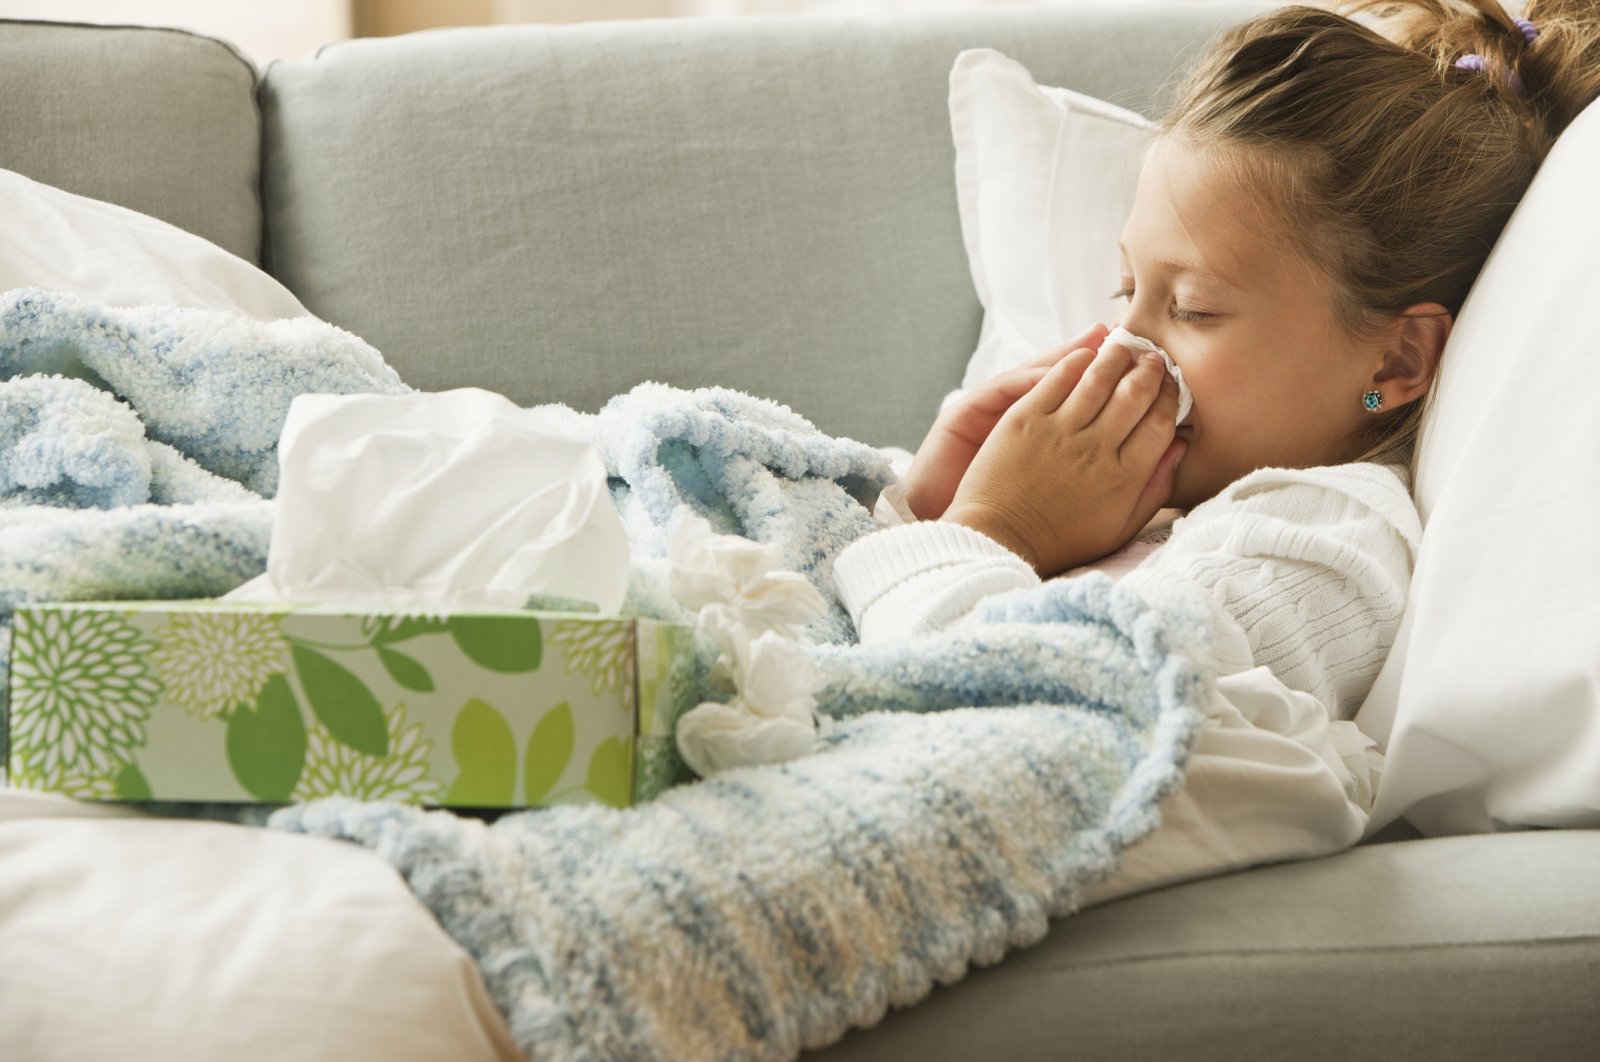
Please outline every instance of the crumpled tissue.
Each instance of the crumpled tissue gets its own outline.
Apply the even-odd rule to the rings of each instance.
[[[826,602],[802,574],[778,569],[782,558],[776,547],[732,535],[714,534],[705,518],[686,513],[674,529],[669,545],[669,588],[682,604],[697,611],[697,624],[721,651],[710,680],[731,682],[736,694],[727,702],[704,702],[680,716],[676,730],[677,747],[685,762],[702,777],[735,767],[787,761],[812,752],[818,733],[825,733],[831,721],[815,714],[815,693],[824,681],[802,643],[804,626],[826,612]]]
[[[1119,325],[1110,330],[1103,343],[1117,342],[1136,350],[1154,352],[1162,358],[1169,376],[1176,382],[1179,391],[1176,423],[1181,425],[1185,422],[1193,408],[1193,397],[1180,369],[1167,351],[1146,338],[1134,334]]]
[[[591,443],[534,428],[527,413],[502,395],[472,387],[444,392],[395,395],[300,395],[290,406],[279,443],[280,478],[266,573],[225,596],[232,599],[302,602],[430,612],[521,609],[531,602],[591,603],[606,615],[620,611],[630,580],[627,536],[610,495],[603,461]]]

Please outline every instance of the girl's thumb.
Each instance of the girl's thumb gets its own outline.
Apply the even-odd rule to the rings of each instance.
[[[1135,505],[1132,518],[1135,535],[1166,505],[1174,490],[1176,471],[1187,451],[1187,442],[1181,438],[1175,438],[1158,461],[1155,469]]]

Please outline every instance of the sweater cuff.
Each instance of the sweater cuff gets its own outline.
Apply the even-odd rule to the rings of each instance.
[[[982,561],[985,567],[1008,567],[1038,579],[1032,567],[1014,553],[982,533],[961,524],[931,520],[882,529],[857,540],[837,556],[832,574],[841,601],[852,617],[859,617],[866,607],[891,588],[919,574],[939,568]]]

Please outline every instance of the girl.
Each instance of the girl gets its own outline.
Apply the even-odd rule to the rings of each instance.
[[[1381,21],[1299,6],[1279,8],[1222,34],[1189,75],[1146,158],[1122,240],[1122,328],[1168,350],[1193,393],[1193,414],[1176,425],[1177,390],[1159,356],[1107,338],[1104,326],[947,404],[902,479],[879,502],[880,529],[838,556],[834,580],[864,642],[957,626],[988,595],[1096,567],[1151,593],[1178,582],[1199,586],[1212,602],[1216,690],[1182,789],[1163,805],[1163,827],[1126,853],[1123,867],[1089,902],[1223,869],[1334,852],[1361,839],[1381,758],[1350,722],[1374,681],[1398,628],[1422,528],[1409,492],[1411,449],[1452,323],[1495,240],[1555,137],[1600,91],[1600,21],[1594,0],[1536,0],[1516,19],[1495,0],[1384,2]],[[1376,0],[1356,0],[1340,10],[1364,15]]]

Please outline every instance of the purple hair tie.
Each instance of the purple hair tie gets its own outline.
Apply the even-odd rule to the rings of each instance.
[[[1484,58],[1476,53],[1470,53],[1457,59],[1453,66],[1470,71],[1483,71],[1487,68]],[[1517,96],[1527,98],[1523,83],[1514,69],[1507,69],[1507,76],[1508,85]]]
[[[1453,65],[1457,68],[1472,71],[1485,71],[1486,65],[1484,57],[1475,53],[1469,53],[1457,59]],[[1530,20],[1516,17],[1513,21],[1520,31],[1526,45],[1531,43],[1539,36],[1539,30]],[[1514,69],[1508,69],[1508,84],[1518,96],[1525,96],[1524,88],[1520,78]]]

